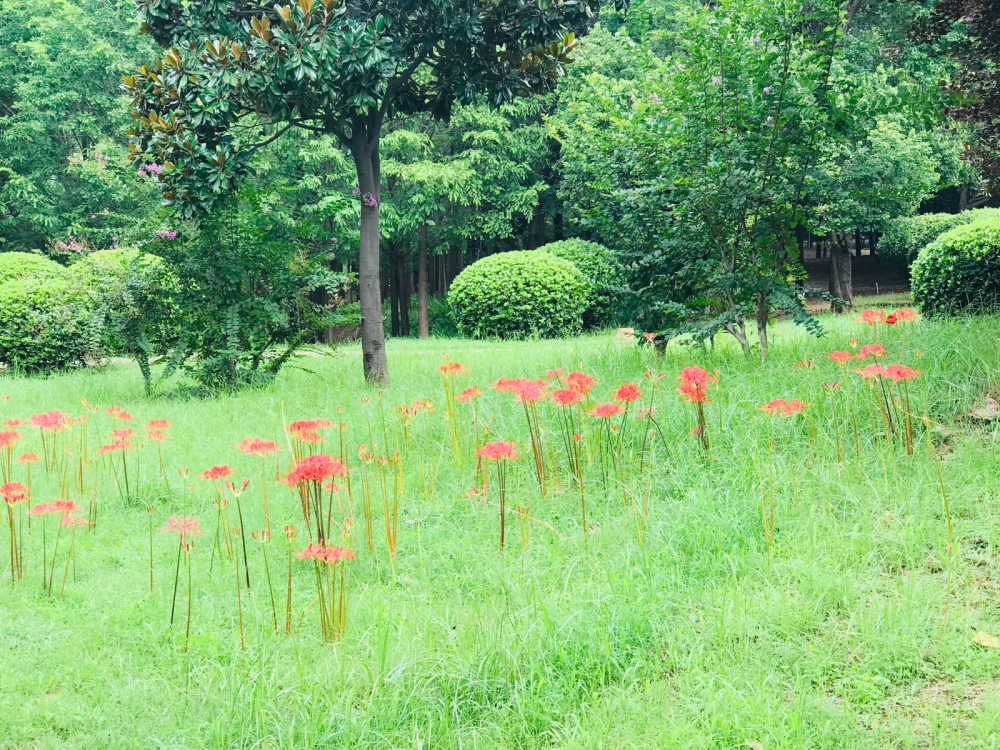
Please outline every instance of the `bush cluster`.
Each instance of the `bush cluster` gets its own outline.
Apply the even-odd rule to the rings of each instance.
[[[911,269],[911,281],[914,300],[924,314],[952,314],[965,311],[970,312],[994,311],[1000,302],[1000,217],[983,219],[951,229],[921,250]]]
[[[169,305],[170,275],[158,259],[135,250],[115,249],[95,252],[67,268],[41,256],[24,253],[0,253],[0,362],[10,368],[31,373],[61,369],[113,351],[135,355],[138,341],[140,349],[145,337],[144,327],[151,299],[158,305]]]
[[[922,248],[926,246],[951,229],[983,219],[1000,217],[1000,209],[988,209],[968,210],[957,214],[937,213],[903,217],[891,221],[879,242],[878,251],[880,257],[906,267],[912,266]]]
[[[448,298],[459,332],[472,338],[545,338],[572,335],[581,331],[591,283],[571,262],[547,252],[535,250],[499,253],[482,259],[467,267],[452,283]]]
[[[624,283],[623,270],[615,254],[603,245],[576,238],[549,243],[538,250],[551,253],[572,263],[587,279],[589,283],[586,306],[583,312],[583,326],[587,329],[607,327],[615,323],[620,316],[620,290]]]

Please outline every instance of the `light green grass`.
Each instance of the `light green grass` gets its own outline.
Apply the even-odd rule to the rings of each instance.
[[[63,600],[43,597],[33,558],[26,580],[11,588],[8,568],[0,571],[0,748],[737,748],[758,739],[764,748],[990,748],[1000,737],[999,650],[983,650],[971,642],[978,629],[1000,634],[997,540],[997,430],[956,421],[994,383],[1000,359],[1000,320],[919,324],[906,345],[923,350],[934,417],[951,431],[937,436],[958,541],[951,557],[935,467],[921,441],[913,459],[897,449],[898,480],[868,445],[864,462],[839,465],[822,427],[829,414],[821,382],[840,378],[825,353],[871,331],[850,320],[825,318],[829,336],[816,341],[785,322],[775,327],[769,363],[750,364],[721,336],[715,352],[671,346],[662,359],[602,336],[547,342],[389,341],[393,385],[381,396],[385,406],[442,393],[437,366],[445,354],[471,368],[470,384],[576,366],[598,375],[601,399],[622,381],[639,379],[649,363],[667,373],[657,404],[670,455],[659,446],[644,550],[617,489],[600,494],[595,474],[588,477],[589,545],[584,549],[577,494],[565,488],[542,499],[532,481],[530,454],[516,465],[509,504],[526,503],[561,536],[534,526],[530,551],[522,552],[515,517],[508,522],[508,550],[499,556],[496,510],[478,511],[465,495],[472,471],[444,456],[434,501],[421,499],[412,465],[401,518],[423,523],[402,524],[394,575],[377,533],[374,560],[360,543],[346,640],[323,647],[311,609],[295,638],[269,635],[271,614],[259,549],[251,548],[254,595],[243,599],[248,651],[240,652],[232,566],[208,579],[203,538],[191,646],[185,655],[183,626],[168,627],[176,541],[157,533],[155,594],[148,593],[148,502],[157,505],[156,524],[163,527],[170,505],[159,484],[153,447],[143,453],[142,495],[124,503],[105,477],[98,526],[77,536],[76,569]],[[197,513],[215,530],[211,488],[193,474],[221,462],[250,477],[249,464],[233,445],[253,434],[282,442],[281,420],[322,417],[347,420],[352,444],[369,441],[358,398],[379,396],[360,382],[360,350],[347,346],[335,358],[302,358],[269,389],[211,400],[143,399],[137,369],[126,364],[42,380],[0,380],[6,418],[53,408],[80,415],[80,400],[124,406],[140,422],[159,416],[174,422],[164,453],[169,466],[190,465],[194,490],[182,504],[173,472],[176,510]],[[799,502],[786,469],[778,474],[776,548],[769,552],[761,527],[752,425],[767,428],[757,404],[779,397],[809,400],[818,435],[814,462],[805,430],[794,431]],[[704,461],[690,431],[694,412],[673,393],[673,375],[690,363],[721,370],[722,382],[707,412],[713,459]],[[527,442],[522,413],[493,389],[482,399],[485,413],[502,403],[492,435]],[[314,596],[309,568],[296,562],[295,620]],[[275,519],[295,522],[297,499],[272,485]],[[273,542],[272,572],[282,599],[281,567],[288,550],[282,538]],[[36,470],[33,502],[51,499],[55,483]],[[90,419],[91,443],[114,426],[102,415]],[[438,411],[429,451],[439,456],[443,421]],[[244,510],[263,524],[253,485]],[[897,355],[900,332],[892,330],[886,346]],[[792,368],[800,359],[816,359],[813,369]],[[37,431],[22,429],[36,451]]]

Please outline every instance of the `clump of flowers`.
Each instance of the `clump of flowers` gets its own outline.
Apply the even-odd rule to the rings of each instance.
[[[706,453],[709,449],[704,410],[704,404],[709,402],[707,394],[711,385],[718,382],[718,377],[697,366],[690,366],[683,369],[677,377],[680,382],[677,392],[685,397],[687,402],[695,406],[697,423],[695,430],[703,449]]]
[[[489,461],[494,461],[497,469],[497,483],[499,495],[500,517],[500,551],[503,551],[505,543],[505,521],[506,505],[507,471],[509,461],[518,459],[515,442],[498,440],[486,443],[478,452],[481,457]]]

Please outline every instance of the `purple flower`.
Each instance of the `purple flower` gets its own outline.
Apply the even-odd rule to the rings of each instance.
[[[764,94],[768,94],[772,88],[769,86],[763,88],[763,92]]]
[[[754,38],[754,42],[757,43],[758,43],[762,40],[761,39],[760,35],[758,35]]]
[[[772,122],[773,119],[772,116],[768,116],[767,118],[767,122]]]
[[[352,191],[352,195],[356,195],[354,196],[360,195],[361,192],[359,187],[355,187]]]
[[[711,80],[712,83],[714,84],[718,83],[719,79],[717,76],[713,76]]]
[[[363,201],[364,205],[371,207],[377,207],[379,204],[377,199],[370,193],[366,193],[363,197]]]
[[[118,242],[118,238],[119,237],[115,236],[111,238],[112,240],[112,242],[116,243]]]
[[[654,102],[659,103],[661,103],[661,100],[659,96],[655,93],[654,92],[651,96]]]

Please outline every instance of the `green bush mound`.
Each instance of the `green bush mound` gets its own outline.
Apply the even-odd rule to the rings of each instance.
[[[535,250],[499,253],[482,259],[467,267],[453,282],[448,297],[459,332],[472,338],[501,338],[556,337],[576,334],[581,330],[591,282],[570,262],[547,252]]]
[[[87,297],[80,286],[65,278],[41,279],[30,277],[10,281],[0,286],[0,362],[11,368],[31,373],[60,369],[84,360],[91,352],[87,331],[91,310]]]
[[[916,259],[920,250],[951,229],[983,219],[1000,217],[1000,209],[987,208],[966,211],[956,214],[939,213],[902,217],[891,221],[878,244],[879,257],[910,268]]]
[[[1000,217],[984,219],[957,227],[943,234],[921,250],[911,269],[911,286],[915,302],[924,314],[952,314],[963,311],[969,312],[994,311],[1000,302]]]
[[[586,329],[606,327],[612,325],[618,316],[620,295],[619,290],[624,284],[623,270],[614,253],[603,245],[576,238],[550,243],[538,249],[569,261],[589,280],[590,287],[587,293],[587,302],[583,314],[583,324]]]
[[[30,253],[18,252],[2,252],[0,256],[0,285],[10,281],[29,278],[44,279],[57,278],[65,269],[57,263],[43,256]]]

